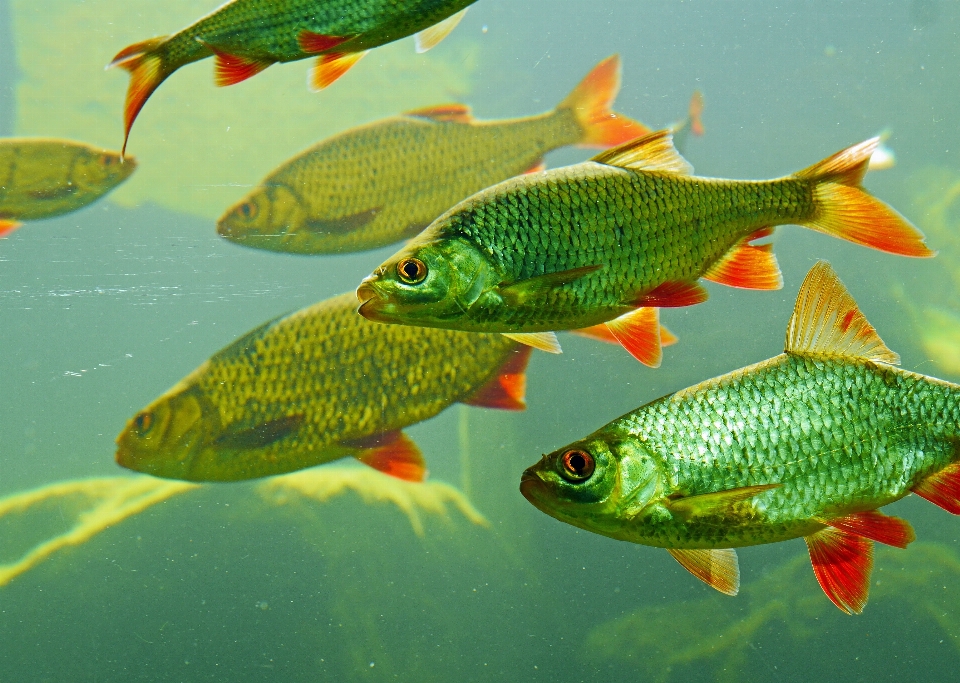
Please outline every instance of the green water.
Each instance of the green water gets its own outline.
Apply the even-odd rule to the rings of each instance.
[[[930,232],[939,259],[919,261],[884,255],[789,226],[774,239],[786,285],[781,292],[746,292],[707,284],[712,299],[702,306],[663,312],[662,321],[680,338],[657,371],[642,367],[619,349],[563,334],[564,355],[534,354],[529,370],[528,411],[516,415],[458,406],[408,431],[424,451],[433,478],[463,487],[491,525],[478,528],[454,510],[447,519],[425,513],[422,538],[395,505],[364,503],[352,492],[324,503],[277,506],[259,496],[253,484],[212,486],[185,493],[65,550],[0,589],[0,681],[583,681],[588,680],[951,681],[960,662],[960,573],[960,521],[912,496],[890,508],[913,523],[920,541],[938,545],[878,554],[871,602],[862,616],[845,617],[827,602],[806,563],[789,568],[806,551],[801,541],[741,550],[742,596],[718,597],[660,550],[621,543],[570,528],[537,511],[518,494],[519,474],[539,457],[653,398],[780,352],[785,326],[803,275],[818,258],[828,258],[904,367],[954,380],[919,343],[917,309],[958,306],[956,234]],[[898,165],[868,176],[867,187],[922,227],[931,220],[914,184],[932,166],[960,175],[960,4],[933,0],[906,2],[545,0],[480,0],[426,63],[451,84],[441,95],[468,102],[480,118],[523,116],[549,109],[600,59],[619,51],[625,66],[617,109],[654,127],[680,119],[694,87],[704,91],[706,137],[690,140],[685,154],[701,175],[759,179],[790,173],[889,127]],[[114,439],[128,418],[220,348],[263,321],[353,288],[393,250],[334,257],[292,257],[244,249],[217,238],[207,204],[192,210],[175,169],[160,176],[133,175],[127,193],[62,218],[29,224],[0,242],[0,490],[3,496],[59,480],[124,474],[113,462]],[[85,42],[74,35],[46,36],[45,52],[8,39],[42,24],[36,12],[55,12],[76,2],[0,0],[0,134],[42,134],[25,95],[37,92],[49,70],[37,59],[68,60],[76,48],[104,63],[126,43]],[[249,184],[267,167],[324,136],[387,113],[334,120],[329,112],[277,151],[268,125],[245,125],[282,103],[292,79],[302,99],[304,62],[271,69],[253,79],[270,97],[224,114],[258,153],[209,171],[211,187],[233,182],[250,163]],[[104,112],[66,96],[48,114],[57,136],[96,116],[116,124],[86,140],[119,148],[123,76],[91,69],[84,90],[115,93]],[[0,563],[11,561],[54,530],[71,511],[51,506],[48,518],[27,524],[0,517]],[[209,61],[185,68],[157,91],[135,128],[131,152],[163,128],[148,116],[190,71],[203,75],[197,97],[213,102],[228,92],[212,88]],[[217,4],[196,0],[193,14],[166,18],[170,26],[141,25],[140,1],[117,3],[111,20],[142,39],[188,23]],[[415,59],[409,39],[389,56],[313,98],[346,97],[377,70]],[[221,122],[191,124],[191,107],[179,100],[179,128],[168,133],[182,145],[200,144]],[[422,80],[394,82],[390,102],[426,105],[415,96]],[[549,156],[552,167],[585,159],[590,152],[568,149]]]

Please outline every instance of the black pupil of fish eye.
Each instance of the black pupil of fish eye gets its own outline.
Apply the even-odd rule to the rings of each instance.
[[[152,425],[152,417],[150,413],[140,413],[135,419],[135,425],[138,431],[147,433]]]
[[[243,204],[240,208],[241,213],[244,217],[248,217],[251,215],[252,211],[250,204]]]
[[[399,270],[402,278],[408,282],[420,282],[425,276],[426,267],[420,262],[414,259],[408,259],[401,262]]]
[[[592,475],[594,467],[594,462],[592,457],[588,454],[582,451],[570,451],[565,454],[563,458],[564,467],[569,475],[575,478],[582,479],[588,478]]]

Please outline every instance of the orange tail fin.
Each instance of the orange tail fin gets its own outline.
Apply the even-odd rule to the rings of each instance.
[[[168,36],[160,36],[131,45],[123,49],[116,55],[107,68],[118,66],[128,71],[131,77],[127,93],[124,112],[124,140],[121,156],[125,153],[128,137],[134,121],[147,100],[153,92],[172,72],[164,67],[162,58],[157,49],[166,42]]]
[[[599,147],[609,147],[619,145],[635,138],[649,134],[651,130],[642,124],[612,111],[613,103],[619,91],[621,82],[621,63],[618,55],[613,55],[599,63],[567,97],[556,109],[560,110],[567,109],[572,110],[583,132],[583,138],[579,141],[582,146]]]
[[[795,174],[796,178],[815,182],[814,199],[817,206],[816,216],[802,225],[859,244],[893,254],[916,257],[928,257],[936,255],[924,243],[924,235],[892,208],[867,193],[861,185],[871,157],[881,140],[876,137],[843,150],[820,162]]]

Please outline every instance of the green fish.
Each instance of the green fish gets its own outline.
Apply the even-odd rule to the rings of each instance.
[[[357,290],[361,316],[381,322],[509,334],[516,340],[555,352],[560,350],[553,331],[582,329],[588,334],[612,335],[635,357],[654,368],[661,362],[657,307],[694,305],[708,298],[698,279],[751,289],[779,289],[783,280],[771,245],[754,242],[771,234],[775,225],[794,223],[887,252],[910,256],[931,256],[921,233],[892,209],[866,192],[860,185],[879,138],[857,144],[789,177],[766,181],[742,181],[697,177],[672,145],[670,132],[660,131],[602,153],[585,163],[507,180],[460,202],[366,278]]]
[[[899,357],[886,347],[828,264],[821,261],[807,274],[788,325],[784,354],[663,397],[621,417],[587,437],[547,455],[522,474],[521,493],[541,511],[571,525],[620,540],[665,548],[689,571],[723,593],[737,594],[739,572],[735,548],[804,537],[817,579],[827,596],[844,612],[859,613],[867,603],[874,541],[903,548],[915,538],[910,523],[877,510],[913,492],[953,514],[960,514],[960,386],[898,368]]]
[[[275,63],[318,58],[309,78],[313,88],[318,90],[329,86],[347,71],[370,49],[416,34],[417,52],[424,52],[439,43],[458,23],[474,0],[231,0],[174,35],[157,37],[128,46],[119,52],[107,67],[120,66],[132,74],[124,110],[124,152],[132,125],[143,105],[157,87],[180,67],[213,56],[215,60],[215,81],[218,86],[232,85],[250,78]]]
[[[345,131],[310,148],[278,167],[255,189],[226,212],[218,223],[219,235],[245,246],[289,253],[324,254],[360,251],[381,247],[414,236],[459,200],[514,175],[541,170],[545,154],[560,147],[576,144],[605,147],[617,145],[649,132],[643,125],[610,111],[620,86],[620,58],[615,55],[600,62],[555,110],[540,115],[510,120],[476,121],[464,104],[450,104],[426,108]],[[699,116],[699,99],[695,96],[691,108]],[[689,125],[700,130],[699,117]]]
[[[22,221],[43,219],[63,215],[87,206],[117,187],[133,173],[137,166],[134,158],[123,159],[119,153],[68,140],[37,138],[0,138],[0,236],[8,234],[20,226]]]
[[[499,335],[486,335],[373,324],[356,315],[353,293],[339,296],[262,325],[224,348],[130,420],[118,438],[117,462],[126,468],[161,477],[194,481],[235,481],[281,474],[349,456],[398,478],[419,481],[427,475],[422,453],[401,429],[434,416],[455,402],[511,410],[523,410],[529,349]]]

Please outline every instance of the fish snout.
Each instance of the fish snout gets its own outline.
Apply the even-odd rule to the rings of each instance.
[[[365,317],[369,318],[377,304],[383,302],[376,285],[377,280],[383,275],[384,271],[382,265],[370,275],[363,279],[356,291],[357,298],[360,302],[360,306],[357,311]]]
[[[538,507],[537,502],[536,494],[542,490],[543,486],[543,481],[533,470],[533,468],[529,468],[521,474],[520,488],[521,494],[531,503]]]

